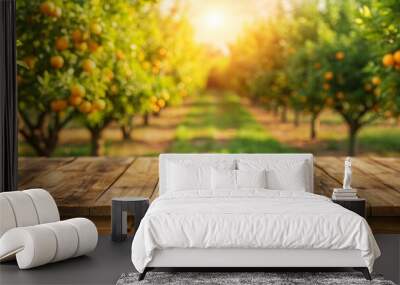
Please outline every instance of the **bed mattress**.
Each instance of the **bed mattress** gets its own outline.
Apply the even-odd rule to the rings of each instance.
[[[152,261],[157,252],[168,249],[295,249],[307,250],[311,249],[330,250],[358,250],[367,267],[372,271],[374,260],[381,254],[367,222],[360,216],[332,202],[327,197],[305,192],[268,190],[262,189],[248,189],[239,191],[214,193],[200,193],[196,191],[184,191],[184,193],[167,193],[156,199],[152,204],[141,223],[137,231],[132,244],[132,261],[136,269],[140,272]]]

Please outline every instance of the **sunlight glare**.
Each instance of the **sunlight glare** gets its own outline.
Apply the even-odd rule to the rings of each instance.
[[[216,11],[211,11],[207,13],[206,14],[204,17],[205,24],[209,27],[207,28],[217,29],[222,27],[224,23],[224,16],[222,12],[220,11],[218,11],[214,10]]]

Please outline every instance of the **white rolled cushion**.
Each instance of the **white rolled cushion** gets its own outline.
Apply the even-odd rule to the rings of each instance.
[[[22,191],[14,191],[10,192],[5,192],[1,193],[2,197],[6,198],[9,202],[14,214],[17,227],[23,227],[28,226],[35,225],[39,223],[37,212],[32,200],[30,196]]]
[[[12,207],[11,206],[10,202],[5,197],[0,194],[0,237],[6,232],[11,229],[17,227],[16,222]]]
[[[267,179],[266,170],[238,170],[236,171],[237,175],[237,185],[239,189],[242,188],[266,188],[267,186]]]
[[[78,256],[83,255],[92,251],[96,248],[98,240],[98,234],[97,229],[94,223],[89,220],[85,218],[74,218],[63,221],[70,224],[74,227],[78,234],[78,247],[74,255],[74,257]]]
[[[38,215],[39,223],[40,224],[55,222],[60,220],[59,212],[58,211],[57,206],[52,196],[46,190],[42,189],[29,189],[22,192],[29,195],[33,202],[36,209],[37,215]]]
[[[219,190],[223,189],[224,190],[228,190],[233,191],[231,190],[236,190],[237,186],[236,179],[236,170],[224,169],[218,169],[212,168],[212,186],[213,190]]]
[[[211,167],[205,166],[185,165],[173,163],[169,163],[169,168],[168,187],[169,191],[173,191],[174,192],[178,191],[193,190],[211,190],[212,186],[211,177]]]
[[[42,226],[49,228],[53,233],[56,237],[57,245],[57,249],[55,255],[51,261],[51,262],[55,262],[73,257],[76,253],[78,249],[78,241],[79,243],[78,233],[72,226],[71,224],[65,221],[60,221],[62,222],[57,222],[45,224]]]
[[[82,218],[74,218],[74,219],[26,227],[20,227],[9,230],[0,238],[0,261],[4,261],[16,256],[17,262],[20,269],[27,269],[43,265],[51,262],[55,262],[85,254],[95,249],[98,239],[97,230],[94,224],[90,220]]]
[[[16,254],[17,263],[20,269],[27,269],[45,264],[51,262],[55,255],[56,254],[57,244],[56,238],[52,230],[42,225],[35,225],[37,226],[21,227],[15,228],[8,231],[0,238],[0,260],[6,260]]]

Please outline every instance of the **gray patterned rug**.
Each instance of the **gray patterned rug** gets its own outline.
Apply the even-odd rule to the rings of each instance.
[[[393,282],[385,280],[380,276],[374,275],[372,281],[366,280],[361,273],[357,272],[281,272],[277,273],[271,272],[148,272],[144,280],[138,282],[138,273],[134,273],[122,274],[116,285],[132,285],[141,284],[139,285],[154,284],[160,285],[167,284],[177,285],[192,284],[235,285],[249,284],[286,285],[309,284],[346,285],[370,284],[389,285],[395,285]]]

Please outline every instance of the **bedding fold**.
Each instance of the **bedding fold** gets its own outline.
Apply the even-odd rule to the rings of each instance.
[[[263,189],[251,189],[236,191],[227,191],[219,191],[217,196],[213,193],[201,191],[185,191],[184,195],[171,193],[165,194],[154,201],[143,219],[137,231],[132,244],[132,261],[136,269],[141,273],[152,258],[155,249],[175,248],[269,248],[278,249],[282,248],[297,249],[359,249],[368,269],[372,271],[374,260],[379,257],[380,252],[369,226],[365,219],[354,213],[332,202],[329,198],[311,193],[295,191],[270,191]]]

